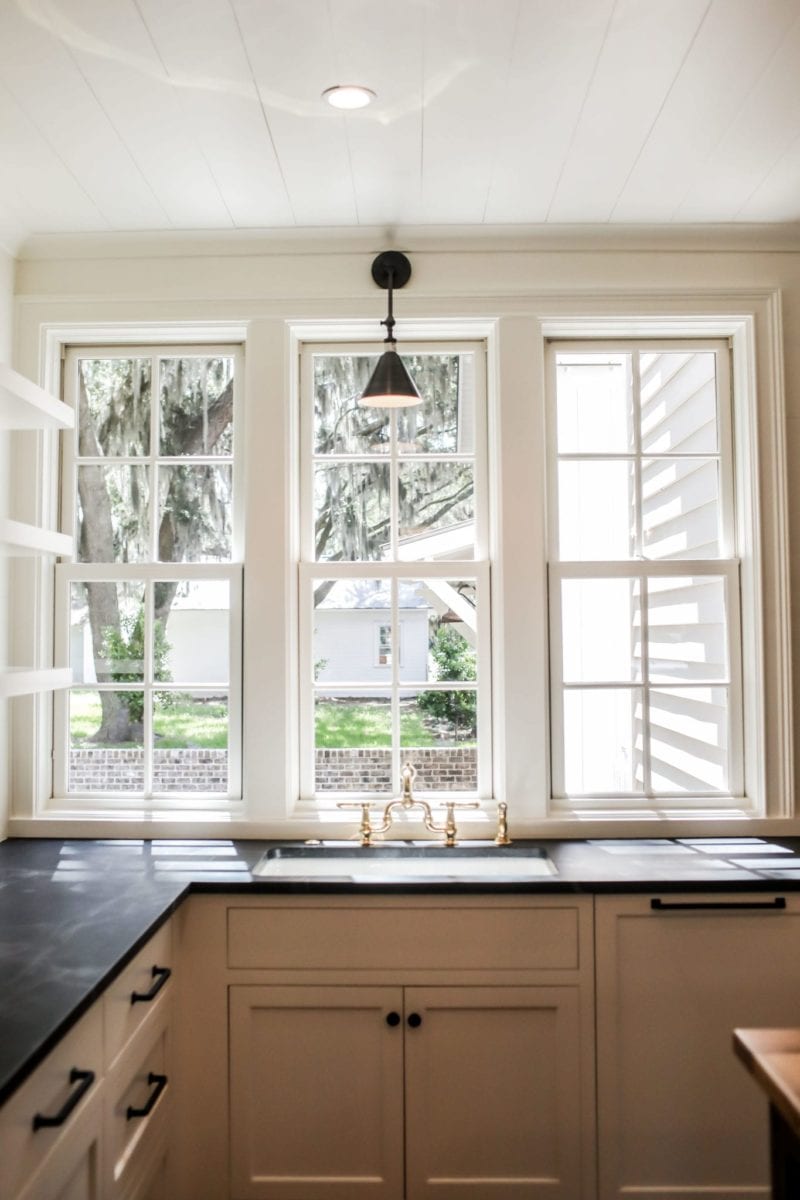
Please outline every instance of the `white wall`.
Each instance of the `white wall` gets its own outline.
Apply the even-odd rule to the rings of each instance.
[[[780,227],[593,231],[579,228],[472,236],[451,231],[400,231],[393,239],[379,232],[318,236],[132,235],[35,239],[22,250],[17,274],[18,368],[36,376],[42,361],[42,327],[67,338],[72,325],[105,326],[111,339],[118,325],[138,325],[144,338],[149,323],[249,323],[247,434],[267,448],[262,475],[281,474],[287,429],[288,347],[287,321],[372,320],[377,343],[386,297],[372,283],[369,266],[376,252],[396,245],[409,254],[414,272],[410,283],[395,299],[400,340],[416,320],[459,318],[505,321],[499,353],[514,361],[515,428],[498,423],[493,435],[504,441],[506,468],[499,499],[511,510],[518,492],[529,489],[539,467],[515,447],[536,445],[541,436],[521,400],[542,382],[541,321],[602,312],[608,296],[618,301],[621,314],[663,312],[667,295],[675,313],[704,312],[721,297],[779,304],[782,313],[786,395],[786,424],[772,434],[787,444],[793,609],[792,658],[800,648],[800,230]],[[274,632],[248,660],[245,686],[247,775],[284,795],[290,788],[291,640],[285,641],[285,613],[293,577],[280,566],[287,543],[288,501],[264,505],[257,478],[247,482],[248,510],[257,514],[257,553],[251,557],[245,582],[246,602]],[[511,523],[506,512],[504,561],[514,564],[516,586],[501,590],[498,616],[519,660],[529,656],[532,671],[542,664],[521,633],[543,624],[544,598],[538,596],[533,621],[524,563],[532,541],[543,534],[525,518]],[[504,713],[505,737],[527,746],[537,764],[547,762],[544,701],[524,695]],[[286,704],[260,705],[259,679],[286,679]],[[800,670],[794,680],[795,743],[800,745]],[[774,671],[781,649],[767,629],[767,671]],[[506,781],[509,791],[526,783],[523,773]],[[765,563],[773,564],[775,547],[765,546]]]
[[[0,249],[0,362],[10,362],[12,353],[12,325],[14,260]],[[5,837],[10,804],[9,798],[10,784],[9,741],[10,705],[0,700],[0,841]],[[9,573],[7,560],[0,559],[0,670],[9,663],[9,600],[8,593]],[[0,433],[0,516],[9,516],[11,464],[9,437]]]

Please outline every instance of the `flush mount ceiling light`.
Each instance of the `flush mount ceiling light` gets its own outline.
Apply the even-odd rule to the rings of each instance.
[[[396,343],[393,332],[395,321],[393,315],[393,289],[405,286],[411,275],[411,265],[407,257],[400,252],[388,251],[377,256],[372,265],[372,278],[378,286],[388,290],[388,317],[380,323],[387,327],[387,336],[383,341],[390,346],[381,356],[364,391],[358,401],[359,405],[366,407],[391,408],[409,407],[421,403],[419,392],[395,349]]]
[[[336,85],[323,91],[322,96],[330,105],[338,109],[351,110],[362,108],[370,104],[377,97],[375,92],[361,85],[347,84],[349,85]]]

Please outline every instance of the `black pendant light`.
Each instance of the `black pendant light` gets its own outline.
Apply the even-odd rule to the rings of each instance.
[[[372,265],[372,278],[378,286],[388,291],[388,316],[382,323],[387,329],[387,336],[383,341],[390,346],[381,356],[364,391],[358,401],[359,405],[366,407],[393,408],[408,407],[421,403],[421,397],[419,392],[396,351],[396,342],[393,332],[395,321],[393,315],[393,289],[404,287],[411,275],[411,265],[407,257],[400,252],[386,251],[377,256]]]

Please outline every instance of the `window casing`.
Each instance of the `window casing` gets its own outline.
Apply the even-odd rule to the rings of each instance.
[[[385,796],[397,791],[402,763],[411,760],[418,769],[416,791],[481,796],[491,795],[491,695],[484,346],[454,343],[402,348],[425,399],[417,409],[387,411],[357,407],[357,397],[375,361],[375,347],[311,344],[302,347],[300,374],[300,558],[298,580],[300,620],[300,800],[325,807],[341,796]]]
[[[552,342],[548,348],[550,524],[549,542],[552,786],[554,804],[575,808],[724,807],[743,793],[740,588],[734,497],[728,343],[695,341],[586,342]]]
[[[73,668],[74,686],[56,695],[54,729],[54,794],[79,808],[102,800],[102,807],[211,808],[241,797],[241,537],[236,418],[243,360],[238,346],[81,347],[68,350],[64,365],[65,397],[77,410],[76,431],[64,445],[62,490],[63,524],[76,530],[75,562],[58,564],[56,575],[56,654]]]

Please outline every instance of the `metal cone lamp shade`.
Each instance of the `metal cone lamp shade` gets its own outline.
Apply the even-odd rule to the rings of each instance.
[[[421,396],[396,350],[396,341],[393,334],[394,321],[392,303],[394,288],[402,288],[411,276],[410,261],[401,252],[383,252],[374,261],[372,267],[373,280],[381,287],[388,290],[388,316],[382,323],[387,327],[387,336],[384,340],[389,348],[382,354],[368,383],[358,401],[359,405],[366,407],[391,408],[409,407],[421,403]]]

